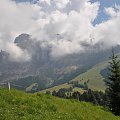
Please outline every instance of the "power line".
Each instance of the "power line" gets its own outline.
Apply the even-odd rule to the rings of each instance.
[[[8,82],[9,83],[0,83],[0,85],[7,85],[10,92],[11,88],[11,85],[16,87],[23,88],[25,87],[18,85]]]
[[[8,83],[0,83],[0,85],[6,85]]]
[[[24,87],[19,85],[13,84],[11,82],[11,85],[22,88],[24,88]]]

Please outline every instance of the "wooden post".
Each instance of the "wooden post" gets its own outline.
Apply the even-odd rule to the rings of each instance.
[[[9,81],[8,84],[8,86],[9,92],[11,88],[10,83]]]

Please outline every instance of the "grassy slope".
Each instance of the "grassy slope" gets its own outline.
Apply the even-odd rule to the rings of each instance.
[[[92,90],[97,90],[104,91],[106,88],[104,80],[105,78],[99,73],[103,70],[106,69],[109,65],[110,60],[105,60],[107,61],[104,61],[94,66],[93,65],[93,69],[92,67],[91,69],[84,73],[79,75],[72,80],[73,81],[80,81],[82,79],[84,80],[81,82],[87,81],[89,78],[90,82],[88,84],[89,88],[94,89]],[[120,59],[120,55],[118,53],[118,59]]]
[[[46,91],[51,91],[49,92],[57,91],[62,88],[68,88],[72,87],[72,85],[67,83],[63,84],[57,86],[54,86],[54,87],[43,90],[42,90],[39,92],[46,93]],[[77,92],[83,93],[85,91],[79,88],[75,87],[73,90],[73,93],[75,91],[79,91]]]
[[[51,88],[46,89],[41,91],[42,92],[50,91],[53,92],[54,90],[57,91],[62,88],[68,88],[72,86],[73,85],[70,85],[66,83],[64,84],[60,84],[62,85],[55,86]]]
[[[94,66],[86,72],[79,75],[72,80],[70,81],[81,81],[81,83],[82,83],[88,80],[88,79],[90,80],[88,84],[89,88],[93,89],[94,90],[101,90],[101,91],[105,90],[105,86],[104,77],[100,74],[101,70],[104,70],[108,65],[108,61],[103,61],[105,62],[102,62]],[[52,92],[54,90],[58,91],[60,88],[67,88],[71,87],[71,85],[66,83],[66,84],[59,85],[54,87],[50,88],[47,89],[42,91],[43,92],[47,91],[51,91]],[[83,90],[79,88],[78,89],[77,87],[72,90],[75,91],[83,92]],[[84,79],[83,80],[83,81],[80,80]]]
[[[9,93],[7,89],[0,89],[0,120],[104,120],[120,120],[120,117],[117,117],[112,114],[112,113],[102,110],[104,109],[98,106],[94,106],[89,103],[81,102],[73,100],[68,100],[57,98],[52,96],[39,93],[35,94],[29,94],[14,90],[13,90],[10,92]]]
[[[105,86],[104,77],[100,74],[101,70],[105,70],[103,69],[107,68],[108,65],[108,61],[107,61],[100,63],[95,66],[86,72],[82,74],[81,74],[72,80],[73,81],[80,81],[82,79],[84,80],[81,82],[87,81],[89,79],[90,80],[88,84],[89,88],[90,88],[94,90],[105,90]]]

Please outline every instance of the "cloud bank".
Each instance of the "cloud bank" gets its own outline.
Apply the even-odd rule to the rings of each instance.
[[[52,57],[59,57],[64,55],[84,52],[89,49],[93,46],[100,45],[100,49],[107,49],[117,45],[120,44],[120,29],[119,31],[120,25],[120,7],[116,5],[114,7],[106,8],[105,9],[106,14],[110,17],[109,18],[108,20],[98,24],[94,26],[93,23],[95,19],[97,19],[100,3],[98,2],[93,3],[88,0],[39,0],[36,4],[24,3],[16,3],[15,1],[9,0],[0,0],[0,6],[1,4],[0,11],[0,49],[6,50],[6,51],[10,52],[11,58],[12,58],[17,61],[24,61],[30,60],[30,53],[27,51],[23,50],[14,44],[13,41],[15,37],[22,33],[28,33],[37,41],[35,42],[40,41],[42,47],[45,47],[50,46],[51,50],[51,53],[50,53]]]

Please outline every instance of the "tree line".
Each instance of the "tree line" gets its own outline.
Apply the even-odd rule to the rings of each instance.
[[[83,93],[81,94],[80,92],[76,91],[77,92],[72,92],[71,88],[66,88],[68,89],[65,88],[61,88],[63,89],[59,89],[58,91],[49,92],[51,91],[46,91],[46,94],[52,94],[54,96],[61,97],[59,98],[72,99],[76,99],[80,101],[90,102],[96,105],[107,106],[107,97],[106,93],[104,93],[100,91],[94,91],[90,89],[89,89]]]

